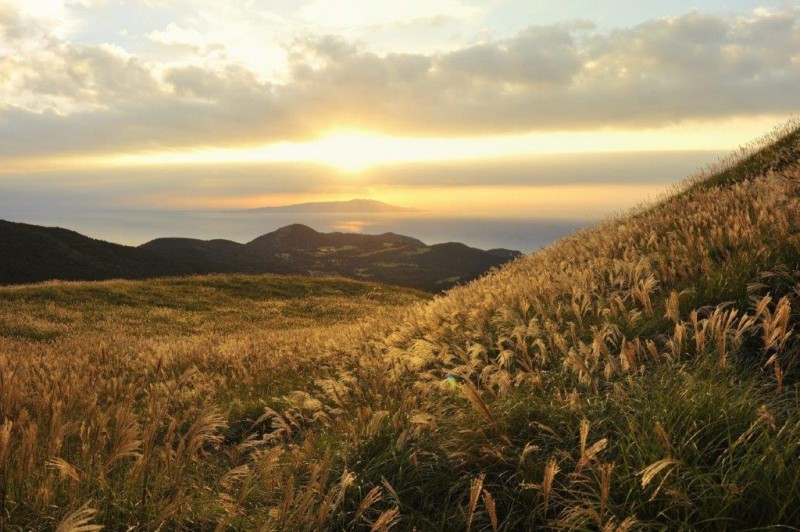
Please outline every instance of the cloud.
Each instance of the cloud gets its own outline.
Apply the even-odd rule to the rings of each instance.
[[[98,106],[107,109],[125,102],[134,102],[143,100],[158,93],[159,85],[148,68],[136,57],[129,56],[121,49],[108,45],[83,46],[70,43],[64,43],[24,64],[25,75],[22,89],[46,97],[54,96],[67,98],[78,104]]]
[[[108,0],[64,0],[64,5],[67,7],[78,7],[86,9],[91,9],[95,8],[104,7],[108,4]]]
[[[762,11],[738,17],[704,15],[696,12],[611,31],[599,30],[584,22],[530,27],[511,38],[486,41],[451,51],[425,54],[392,53],[379,55],[338,37],[306,35],[287,47],[288,72],[284,81],[266,81],[241,63],[183,66],[156,64],[108,45],[76,44],[45,35],[35,52],[5,54],[0,61],[0,91],[6,103],[0,109],[0,155],[7,156],[174,148],[211,145],[219,147],[306,138],[343,126],[404,135],[451,136],[576,129],[656,127],[691,120],[792,113],[800,105],[800,10]],[[17,42],[30,23],[0,2],[0,29],[4,46],[20,50]],[[172,34],[157,35],[161,40],[186,41],[176,25]]]
[[[2,0],[0,0],[0,51],[12,52],[21,48],[29,42],[44,41],[48,40],[48,32],[39,24],[33,19],[20,13],[18,9]]]
[[[365,2],[361,0],[340,0],[336,2],[321,0],[316,0],[299,10],[300,17],[319,26],[329,27],[377,26],[381,25],[410,23],[421,20],[433,20],[444,17],[463,18],[473,16],[480,12],[478,8],[453,0],[407,0],[396,2],[381,3],[377,2]]]
[[[142,166],[137,168],[84,169],[37,173],[34,180],[28,173],[5,173],[0,179],[0,218],[19,211],[42,212],[57,210],[73,211],[128,208],[173,208],[184,204],[213,205],[220,200],[234,202],[247,198],[275,195],[307,195],[329,193],[359,197],[374,190],[396,190],[410,187],[420,191],[478,187],[532,187],[547,188],[568,185],[637,185],[668,186],[691,174],[696,169],[716,160],[720,154],[716,152],[643,152],[619,154],[577,154],[553,155],[498,161],[427,163],[388,165],[366,171],[355,180],[344,178],[340,173],[323,165],[292,163]]]
[[[0,184],[0,218],[18,212],[47,212],[53,210],[72,211],[135,208],[139,209],[184,207],[194,202],[211,206],[217,201],[282,194],[288,195],[318,192],[335,187],[343,187],[335,172],[323,166],[296,163],[263,165],[189,165],[135,168],[87,169],[53,172],[39,172],[34,180],[26,173],[4,175]]]
[[[171,21],[164,29],[152,31],[146,36],[153,41],[167,45],[174,45],[185,46],[194,49],[201,49],[207,44],[206,39],[198,30],[192,28],[188,30]]]
[[[523,85],[547,83],[566,84],[579,73],[582,67],[582,58],[573,32],[578,28],[565,26],[539,27],[529,27],[512,40],[482,43],[444,55],[438,62],[438,68],[453,75],[465,77],[464,81],[476,81],[486,83],[506,83]]]
[[[0,34],[3,42],[15,41],[20,38],[23,33],[24,29],[18,12],[9,5],[0,3]]]
[[[367,173],[362,179],[368,183],[384,185],[431,187],[466,186],[557,186],[567,184],[603,184],[607,185],[638,184],[671,185],[692,174],[697,170],[721,158],[726,153],[713,151],[680,151],[652,152],[646,151],[622,153],[585,153],[549,155],[492,160],[462,162],[458,161],[407,164],[383,166]]]
[[[800,104],[800,94],[791,88],[800,80],[800,28],[796,11],[745,20],[693,14],[650,22],[632,28],[605,33],[587,32],[586,25],[530,28],[511,39],[491,42],[436,56],[376,56],[362,52],[328,61],[323,67],[304,74],[297,85],[336,102],[339,108],[353,109],[365,127],[380,127],[418,134],[464,134],[468,132],[500,133],[555,129],[656,126],[683,120],[791,112]],[[413,71],[399,68],[408,64],[417,65]]]

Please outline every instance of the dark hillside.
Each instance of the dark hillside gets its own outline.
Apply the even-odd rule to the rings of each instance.
[[[320,233],[307,226],[296,224],[284,227],[244,244],[226,240],[204,240],[181,238],[160,238],[135,248],[92,239],[69,230],[0,221],[0,284],[28,283],[54,279],[69,280],[138,279],[192,274],[233,273],[261,274],[274,273],[357,278],[436,292],[473,279],[516,257],[516,252],[488,252],[457,244],[427,246],[417,239],[392,233],[377,235],[338,233]]]
[[[43,227],[0,220],[0,284],[37,282],[51,279],[74,280],[98,280],[118,277],[134,279],[170,275],[181,275],[194,272],[192,266],[176,258],[170,258],[160,254],[89,238],[67,229]]]

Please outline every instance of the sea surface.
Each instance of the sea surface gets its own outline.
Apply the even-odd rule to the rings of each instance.
[[[417,238],[428,244],[459,242],[485,249],[504,247],[530,253],[595,222],[590,219],[551,219],[547,218],[515,219],[492,217],[437,217],[422,213],[384,214],[330,214],[280,213],[244,211],[160,211],[156,210],[96,211],[29,212],[24,210],[2,209],[0,219],[49,226],[58,226],[73,230],[90,237],[127,245],[138,245],[159,237],[186,237],[204,239],[227,239],[243,243],[291,223],[302,223],[322,232],[340,231],[373,234],[392,232]]]

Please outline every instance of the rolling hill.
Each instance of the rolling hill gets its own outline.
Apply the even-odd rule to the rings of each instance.
[[[164,256],[135,248],[92,239],[70,230],[59,228],[52,228],[0,220],[0,284],[27,283],[53,279],[76,280],[97,280],[113,278],[142,278],[192,273],[192,268],[187,264],[181,263]]]
[[[405,288],[339,278],[317,278],[305,276],[222,274],[146,280],[117,280],[93,282],[75,282],[53,281],[31,285],[0,287],[0,337],[17,340],[46,341],[101,335],[126,337],[135,335],[141,338],[186,338],[192,336],[262,333],[273,330],[314,329],[349,323],[389,308],[401,307],[431,298],[429,294]]]
[[[459,283],[467,282],[521,255],[509,250],[485,251],[454,243],[428,246],[416,239],[390,233],[375,235],[318,232],[301,224],[290,225],[264,235],[246,244],[225,240],[203,240],[180,238],[160,238],[135,248],[94,240],[69,230],[0,221],[0,254],[5,258],[0,264],[0,284],[29,283],[52,279],[69,280],[133,279],[213,273],[275,273],[358,278],[438,292]]]
[[[0,515],[9,528],[32,529],[102,525],[112,529],[439,530],[669,530],[796,529],[800,523],[800,197],[800,122],[791,122],[755,144],[695,176],[660,202],[605,221],[434,299],[367,283],[303,277],[299,287],[244,276],[192,277],[185,286],[152,284],[178,281],[125,281],[0,288],[0,323],[17,322],[16,333],[0,332],[0,464],[4,489]],[[297,227],[266,242],[291,248],[322,237]],[[25,333],[49,328],[61,335],[51,338]],[[308,315],[328,317],[308,331]]]

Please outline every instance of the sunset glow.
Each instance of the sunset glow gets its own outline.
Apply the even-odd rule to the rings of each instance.
[[[323,134],[314,140],[276,143],[255,147],[190,149],[103,156],[59,157],[28,159],[9,159],[0,174],[31,170],[39,171],[64,169],[174,165],[232,165],[262,163],[297,163],[323,165],[336,171],[356,176],[369,168],[412,163],[432,163],[450,161],[499,160],[538,155],[699,150],[730,150],[751,140],[752,131],[766,131],[779,120],[774,115],[747,119],[731,119],[721,124],[691,123],[658,129],[593,131],[566,131],[482,137],[440,138],[399,137],[354,130],[341,130]]]
[[[314,140],[299,142],[285,142],[254,148],[209,149],[120,156],[105,160],[107,164],[128,165],[200,164],[227,164],[269,162],[290,162],[322,164],[342,172],[355,174],[372,167],[409,163],[504,158],[548,154],[654,151],[663,150],[727,150],[750,140],[752,130],[765,131],[777,122],[775,117],[760,117],[747,120],[731,120],[722,126],[707,124],[689,124],[654,130],[625,131],[532,133],[524,135],[469,138],[429,138],[395,137],[373,133],[345,130],[324,134]],[[95,164],[103,161],[94,159]]]
[[[716,0],[699,7],[688,1],[632,6],[621,0],[570,6],[556,1],[489,4],[462,0],[436,0],[365,4],[354,1],[281,3],[268,0],[144,2],[88,0],[0,0],[0,216],[46,222],[51,213],[82,213],[100,209],[244,209],[270,205],[369,198],[453,216],[594,218],[633,206],[767,131],[799,109],[795,88],[800,75],[797,59],[800,9],[747,1],[735,6]]]

